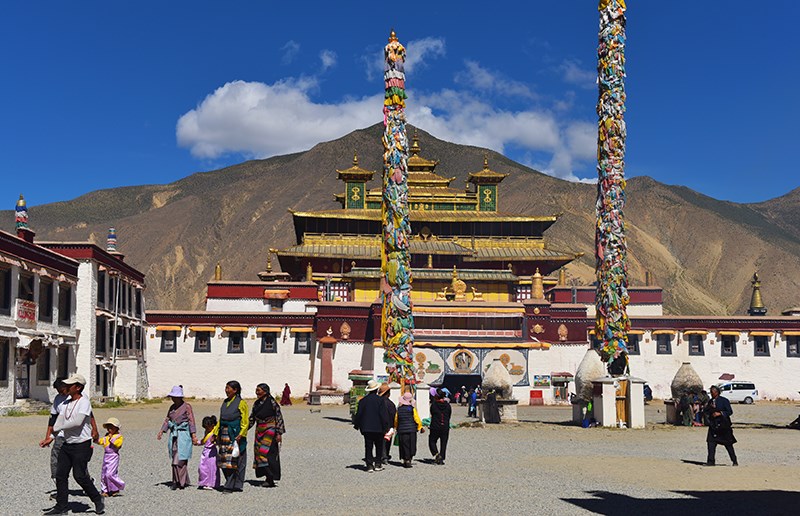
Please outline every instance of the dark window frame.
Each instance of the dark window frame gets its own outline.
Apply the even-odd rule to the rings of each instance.
[[[230,331],[228,337],[228,347],[227,354],[243,354],[244,350],[245,332],[239,331]],[[239,349],[237,350],[235,346],[237,338],[238,336],[239,342]]]
[[[106,308],[106,281],[107,275],[104,271],[98,270],[97,277],[97,305],[102,308]]]
[[[738,337],[730,335],[723,335],[720,340],[721,350],[720,352],[722,357],[737,357],[737,349]],[[726,343],[730,343],[731,351],[725,351]]]
[[[53,316],[53,304],[54,298],[53,293],[55,284],[52,280],[40,278],[39,287],[38,320],[44,322],[52,322]]]
[[[294,335],[295,336],[294,343],[294,354],[311,354],[311,332],[295,332]],[[305,350],[301,349],[301,341],[305,340]]]
[[[19,276],[17,298],[28,301],[35,301],[35,284],[34,275],[29,273],[20,273]]]
[[[12,269],[9,267],[0,267],[0,314],[7,315],[11,315],[12,297],[11,287],[12,279]]]
[[[211,353],[211,339],[213,335],[213,331],[196,331],[195,334],[195,339],[194,352],[199,353]],[[206,339],[206,349],[200,349],[200,340],[204,335]]]
[[[58,319],[59,324],[71,325],[72,321],[72,286],[62,283],[59,284],[58,305],[59,310]]]
[[[753,348],[754,356],[770,356],[769,343],[769,337],[763,336],[753,336]],[[759,350],[760,346],[763,349]]]
[[[659,334],[655,335],[656,347],[656,354],[663,355],[672,355],[672,334]],[[662,339],[665,344],[665,349],[663,352],[661,349]]]
[[[273,354],[277,353],[277,343],[278,339],[277,337],[278,333],[268,332],[262,332],[261,337],[261,353],[269,354]],[[272,345],[272,349],[270,350],[267,349],[267,345],[270,341]]]
[[[57,352],[57,368],[56,376],[64,378],[69,376],[69,363],[70,349],[67,347],[60,347]]]
[[[786,336],[786,344],[787,358],[800,358],[800,336]],[[793,346],[794,350],[791,350]]]
[[[641,335],[637,334],[628,334],[628,355],[640,355],[640,349]]]
[[[51,352],[50,348],[44,348],[40,356],[38,357],[36,365],[36,382],[48,382],[49,384],[50,379],[51,357]]]
[[[699,334],[691,334],[687,336],[688,352],[689,356],[704,356],[704,345],[705,335]],[[696,345],[696,350],[692,348]]]
[[[163,330],[161,333],[161,343],[160,352],[168,353],[172,353],[177,352],[177,331],[173,330]],[[172,344],[171,349],[166,345],[169,341],[168,336],[172,335]]]
[[[11,350],[10,349],[11,344],[10,339],[0,338],[0,382],[8,382],[9,378],[9,363]]]

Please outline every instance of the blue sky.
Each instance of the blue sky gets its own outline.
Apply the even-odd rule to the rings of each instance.
[[[210,170],[249,159],[302,150],[382,120],[381,50],[392,26],[408,49],[408,120],[443,139],[488,147],[554,175],[575,180],[594,177],[596,87],[594,83],[598,18],[595,1],[459,2],[404,3],[402,12],[377,2],[143,1],[5,2],[0,7],[0,51],[3,79],[0,83],[0,169],[5,185],[2,203],[10,209],[21,191],[32,205],[71,199],[89,191],[116,186],[171,182],[195,172]],[[800,185],[795,156],[798,147],[800,38],[790,36],[800,15],[800,2],[785,0],[759,5],[745,1],[669,2],[629,1],[627,58],[628,128],[627,176],[649,175],[664,183],[685,185],[709,195],[739,202],[756,202],[784,194]]]

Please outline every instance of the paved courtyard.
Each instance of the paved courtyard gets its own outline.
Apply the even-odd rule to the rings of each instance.
[[[276,489],[263,488],[249,478],[243,493],[227,495],[193,489],[172,492],[168,487],[170,470],[164,441],[154,439],[169,404],[132,406],[96,410],[99,423],[112,415],[120,419],[125,439],[120,474],[128,484],[123,496],[107,500],[107,514],[477,514],[698,514],[795,514],[800,502],[800,432],[781,427],[798,416],[798,404],[763,403],[751,406],[733,405],[740,468],[731,467],[723,447],[718,449],[717,468],[700,466],[705,459],[705,429],[664,426],[663,404],[655,402],[647,407],[647,430],[583,429],[568,424],[571,414],[569,407],[520,407],[520,425],[457,428],[452,430],[446,466],[428,464],[427,434],[419,436],[417,460],[411,470],[392,465],[382,472],[367,473],[362,469],[363,441],[349,423],[348,408],[295,406],[285,409],[287,431],[281,454],[283,478]],[[0,514],[37,514],[53,505],[47,497],[53,485],[49,477],[49,451],[37,448],[46,426],[45,416],[0,417],[0,449],[4,482],[0,483]],[[71,511],[93,513],[93,506],[72,481]],[[193,401],[196,418],[218,413],[219,402]],[[96,447],[90,470],[98,478],[103,449]],[[467,421],[465,407],[454,408],[454,422]],[[195,481],[200,448],[190,463],[191,479]]]

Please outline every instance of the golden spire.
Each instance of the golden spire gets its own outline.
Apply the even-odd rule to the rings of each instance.
[[[431,269],[432,267],[433,269],[433,261],[432,254],[429,254],[427,258],[427,268]]]
[[[312,281],[313,275],[313,269],[310,260],[307,264],[306,273],[306,281]]]
[[[537,268],[534,275],[532,277],[531,298],[533,299],[540,300],[544,299],[543,280],[542,276],[538,268]]]
[[[412,139],[412,145],[409,150],[409,151],[413,156],[417,156],[420,152],[418,133],[416,128],[415,127]]]
[[[752,316],[764,316],[767,312],[767,308],[764,306],[760,290],[761,284],[757,272],[753,276],[751,283],[753,288],[750,305],[747,313]]]
[[[357,151],[354,150],[353,165],[353,167],[358,167],[358,160]]]
[[[222,271],[220,262],[217,262],[216,267],[215,265],[214,280],[219,282],[222,278]]]
[[[485,152],[484,155],[484,170],[489,170],[488,159],[488,152]]]
[[[560,286],[565,286],[566,284],[566,272],[565,268],[562,267],[559,271],[558,284]]]
[[[26,202],[22,193],[19,195],[19,199],[17,202],[16,206],[24,207],[26,206]]]
[[[454,265],[453,268],[452,275],[453,279],[457,279],[458,278],[458,274],[456,265]]]
[[[266,268],[266,272],[272,272],[272,266],[271,257],[271,253],[268,253],[267,264]]]
[[[391,29],[391,30],[388,42],[398,41],[398,39],[394,30],[395,29]]]

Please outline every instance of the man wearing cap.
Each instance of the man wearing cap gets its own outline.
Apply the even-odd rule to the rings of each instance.
[[[377,392],[381,385],[374,380],[370,380],[365,388],[366,394],[358,403],[358,407],[354,419],[354,427],[363,434],[365,445],[365,459],[367,471],[370,472],[383,470],[382,460],[383,454],[383,438],[390,426],[387,407],[384,399],[379,396]]]
[[[74,478],[88,496],[95,504],[95,514],[104,514],[104,504],[103,499],[93,483],[88,471],[88,464],[92,456],[92,449],[91,442],[93,438],[92,419],[92,408],[89,399],[81,394],[87,381],[82,375],[74,374],[62,382],[67,385],[69,398],[58,407],[58,415],[52,429],[57,433],[63,431],[64,441],[59,453],[56,474],[56,484],[57,490],[56,505],[44,514],[50,515],[59,514],[68,514],[68,478],[71,469]]]

